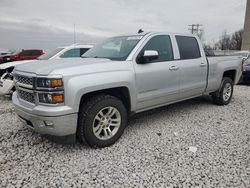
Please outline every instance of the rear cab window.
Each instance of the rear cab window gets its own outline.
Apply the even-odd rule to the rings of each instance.
[[[187,36],[176,36],[176,39],[179,50],[180,55],[180,59],[184,60],[191,59],[196,59],[201,57],[201,55],[199,45],[197,39],[195,37]]]

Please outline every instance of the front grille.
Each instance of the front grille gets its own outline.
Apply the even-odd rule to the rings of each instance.
[[[34,104],[35,102],[34,94],[32,93],[27,92],[22,90],[18,90],[18,95],[21,99],[29,102]]]
[[[22,84],[27,85],[32,87],[33,85],[33,78],[19,75],[15,75],[16,82]]]

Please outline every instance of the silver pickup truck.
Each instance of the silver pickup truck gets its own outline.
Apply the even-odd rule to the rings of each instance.
[[[221,105],[227,105],[232,98],[234,86],[238,81],[242,73],[241,68],[241,58],[235,56],[206,58],[201,42],[196,36],[192,35],[151,32],[110,38],[98,44],[90,50],[80,59],[71,59],[49,60],[42,62],[35,62],[17,66],[14,71],[14,77],[16,89],[12,99],[17,113],[21,119],[25,121],[28,126],[40,134],[53,136],[53,138],[61,138],[65,142],[71,142],[78,138],[94,147],[105,147],[114,143],[122,134],[127,123],[127,118],[132,114],[174,103],[207,94],[211,95],[215,103]]]

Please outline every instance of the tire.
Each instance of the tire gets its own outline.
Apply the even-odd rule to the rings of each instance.
[[[127,123],[127,110],[121,100],[113,96],[109,95],[98,95],[93,97],[87,102],[81,104],[79,113],[77,134],[81,141],[85,142],[92,147],[96,147],[101,148],[109,146],[113,144],[120,138],[123,133]]]
[[[219,90],[212,94],[213,102],[218,105],[227,105],[229,104],[231,100],[233,95],[233,91],[234,87],[233,82],[230,78],[226,77],[224,77],[222,81],[221,86]]]

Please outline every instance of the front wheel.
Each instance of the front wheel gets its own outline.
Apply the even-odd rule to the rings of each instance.
[[[99,95],[94,97],[87,102],[82,104],[80,108],[78,126],[78,135],[80,139],[87,142],[90,146],[97,147],[106,147],[111,145],[117,141],[121,136],[127,123],[127,111],[122,101],[114,96],[106,95]]]
[[[230,102],[232,98],[233,92],[233,82],[230,78],[226,77],[224,78],[223,78],[221,86],[219,90],[212,94],[212,97],[215,104],[222,105],[228,105]]]

